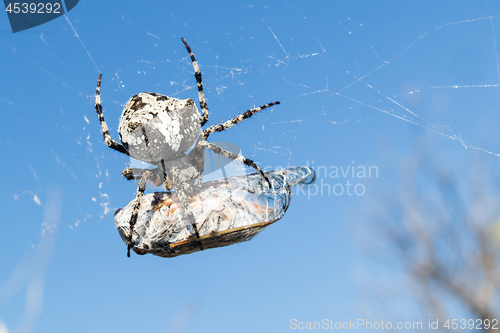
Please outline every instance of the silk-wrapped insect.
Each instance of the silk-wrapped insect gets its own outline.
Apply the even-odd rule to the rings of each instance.
[[[141,199],[137,221],[130,238],[130,218],[136,202],[132,200],[124,209],[118,209],[115,214],[115,225],[125,243],[131,241],[130,245],[134,252],[141,255],[149,253],[163,257],[174,257],[207,249],[227,246],[249,240],[265,228],[283,217],[290,203],[292,186],[302,184],[311,184],[315,177],[314,170],[305,167],[268,171],[266,175],[271,183],[271,188],[260,174],[254,174],[230,177],[220,180],[204,183],[189,194],[189,204],[194,215],[199,238],[195,236],[190,220],[175,192],[157,192],[144,195]]]

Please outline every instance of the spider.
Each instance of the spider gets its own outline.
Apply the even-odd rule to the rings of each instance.
[[[95,107],[100,123],[104,140],[109,147],[123,154],[156,166],[154,169],[141,169],[128,167],[123,170],[122,174],[126,179],[139,181],[134,207],[129,221],[130,231],[127,243],[127,254],[129,258],[134,227],[137,221],[141,199],[144,194],[148,180],[158,187],[163,184],[168,192],[174,188],[182,206],[187,214],[189,222],[186,226],[190,235],[198,242],[199,249],[204,250],[188,199],[197,181],[197,187],[201,186],[204,163],[203,154],[205,148],[225,157],[240,162],[257,170],[270,187],[270,181],[261,169],[251,160],[235,154],[207,141],[210,133],[221,132],[250,117],[259,111],[280,103],[279,101],[263,105],[249,110],[221,124],[213,125],[202,130],[209,117],[208,107],[204,96],[201,73],[192,51],[186,40],[181,38],[191,59],[197,83],[199,104],[202,111],[201,117],[193,99],[182,100],[151,92],[140,93],[132,97],[126,104],[120,119],[118,131],[121,143],[111,139],[107,124],[104,119],[100,96],[101,73],[97,82]]]

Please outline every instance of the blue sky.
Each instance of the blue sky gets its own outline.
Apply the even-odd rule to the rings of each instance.
[[[373,255],[373,243],[382,236],[373,231],[372,217],[381,201],[398,196],[400,163],[415,155],[415,147],[426,146],[437,161],[465,180],[470,174],[469,163],[476,162],[495,172],[499,165],[499,82],[500,3],[491,1],[347,2],[261,1],[157,2],[144,6],[136,2],[82,1],[64,17],[12,35],[6,13],[0,20],[1,105],[2,111],[0,146],[3,155],[2,220],[0,238],[0,320],[10,332],[132,332],[281,332],[290,330],[290,319],[305,322],[327,319],[340,322],[354,320],[426,320],[411,301],[411,291],[397,267]],[[287,215],[247,243],[170,259],[134,255],[129,259],[113,222],[113,212],[133,199],[136,188],[120,176],[130,159],[109,149],[103,142],[93,104],[97,77],[102,72],[102,101],[111,134],[116,140],[119,115],[128,98],[144,90],[184,99],[197,97],[193,68],[180,38],[189,42],[201,67],[210,115],[208,125],[219,123],[255,106],[278,100],[282,103],[223,133],[212,134],[211,140],[237,143],[245,155],[267,168],[307,165],[329,169],[376,166],[379,175],[370,178],[319,176],[315,195],[295,191]],[[327,189],[340,189],[347,181],[363,186],[364,195],[336,195]],[[394,300],[388,303],[387,288]]]

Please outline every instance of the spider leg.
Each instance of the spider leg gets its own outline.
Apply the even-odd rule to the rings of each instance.
[[[200,238],[198,229],[196,224],[196,220],[193,213],[190,205],[187,198],[186,193],[186,188],[185,183],[181,181],[179,173],[180,173],[179,169],[175,167],[172,167],[169,172],[169,177],[171,177],[173,181],[174,187],[180,200],[181,204],[185,211],[188,217],[190,224],[191,228],[190,232],[194,235],[199,243],[200,250],[203,250],[203,246]]]
[[[202,176],[201,172],[197,178],[198,182],[197,183],[197,187],[200,188],[201,188],[203,180],[203,174]]]
[[[203,179],[204,165],[205,161],[204,160],[204,147],[201,147],[196,144],[192,151],[188,154],[188,156],[190,160],[192,165],[194,166],[198,173],[198,176],[196,177],[197,181],[197,188],[201,188],[202,183]],[[198,141],[200,141],[202,137],[199,137]]]
[[[277,102],[269,103],[253,109],[247,111],[221,124],[213,125],[209,127],[202,131],[202,135],[203,135],[205,139],[208,138],[209,134],[216,132],[221,132],[246,119],[249,118],[256,113],[271,106],[281,104],[278,100]]]
[[[152,172],[148,170],[144,170],[141,176],[136,197],[136,202],[133,209],[129,224],[129,229],[130,235],[129,233],[127,248],[127,257],[130,257],[130,251],[132,244],[132,239],[134,226],[137,221],[139,209],[142,197],[144,193],[148,179],[152,176]]]
[[[96,94],[95,107],[101,125],[102,131],[103,136],[106,144],[111,148],[119,152],[129,156],[128,152],[120,143],[116,141],[111,139],[107,125],[104,118],[102,108],[100,96],[100,90],[101,80],[102,74],[99,74],[96,90]]]
[[[192,150],[188,155],[191,161],[191,163],[198,171],[201,175],[204,171],[204,166],[205,162],[204,157],[204,152],[205,148],[203,147],[198,146],[198,142],[197,142]],[[199,141],[204,140],[202,136],[200,136],[197,141]]]
[[[198,145],[207,148],[220,155],[237,161],[253,168],[258,171],[261,175],[267,182],[270,188],[271,186],[271,182],[262,170],[251,160],[244,157],[240,155],[237,155],[214,144],[210,142],[204,141],[199,141]]]
[[[199,103],[203,114],[200,118],[201,127],[208,121],[209,116],[208,107],[204,95],[202,81],[202,75],[194,56],[190,47],[184,38],[181,38],[186,48],[189,53],[194,69],[197,83],[199,98]]]
[[[138,180],[142,179],[144,170],[147,170],[151,172],[151,177],[150,175],[148,180],[156,186],[160,186],[163,182],[163,177],[160,176],[160,172],[159,168],[151,169],[144,169],[128,167],[122,171],[122,176],[126,178],[128,180]]]

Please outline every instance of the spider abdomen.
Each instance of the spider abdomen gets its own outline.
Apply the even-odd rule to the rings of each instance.
[[[133,96],[127,103],[120,118],[119,129],[120,140],[129,153],[131,157],[150,163],[154,163],[168,158],[173,155],[187,151],[194,143],[200,132],[201,126],[199,120],[200,116],[197,107],[192,99],[182,100],[150,92]]]

